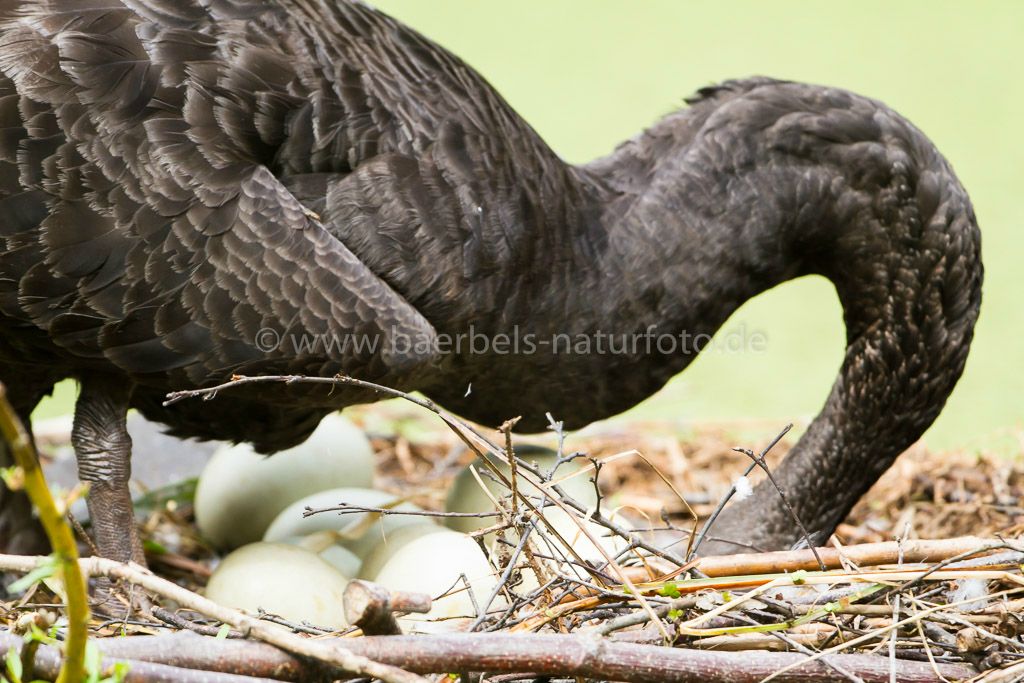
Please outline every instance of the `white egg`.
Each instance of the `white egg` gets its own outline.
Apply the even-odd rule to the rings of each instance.
[[[488,476],[490,469],[479,458],[460,471],[447,495],[446,510],[450,512],[484,512],[494,510],[494,504],[482,489],[470,469],[475,467],[493,497],[499,499],[510,494],[509,489]],[[581,458],[560,465],[552,480],[557,483],[571,496],[581,503],[588,506],[596,505],[597,495],[591,480],[593,473],[587,472],[572,476],[590,462]],[[519,458],[535,465],[545,473],[557,462],[557,453],[549,449],[531,446],[522,446],[515,449]],[[445,519],[446,525],[455,530],[467,533],[493,525],[499,519],[495,517],[457,517]],[[520,479],[517,485],[518,490],[535,502],[542,495],[538,488]],[[506,478],[511,478],[511,469],[507,464],[495,457],[489,455],[488,460],[504,474]]]
[[[610,536],[606,528],[550,505],[543,508],[542,513],[548,524],[538,521],[530,543],[540,554],[558,558],[577,559],[566,549],[563,540],[570,545],[578,558],[600,564],[604,563],[607,555],[614,558],[626,545],[627,541],[617,536]],[[450,512],[480,512],[494,510],[494,504],[484,492],[468,466],[457,477],[448,495],[446,509]],[[592,471],[580,472],[589,464],[588,460],[579,458],[560,466],[552,478],[568,494],[584,505],[591,507],[597,504],[597,493],[591,480],[594,476]],[[551,450],[530,446],[517,447],[519,458],[535,464],[545,473],[557,462],[557,453]],[[466,533],[487,527],[499,520],[495,517],[478,518],[460,517],[444,519],[448,527]],[[524,567],[522,574],[523,582],[515,589],[521,593],[527,592],[539,585],[532,569]],[[480,478],[494,497],[499,499],[510,492],[506,487],[481,473]],[[520,481],[519,489],[536,503],[540,493],[537,487]],[[503,536],[507,545],[516,546],[521,538],[515,531],[504,531]],[[510,467],[493,456],[490,460],[509,479]],[[493,548],[497,540],[496,534],[489,534],[484,538],[487,548]],[[487,467],[477,459],[471,466],[482,472]],[[593,541],[580,529],[581,525],[591,534]],[[624,524],[623,520],[613,515],[617,523]]]
[[[373,580],[382,568],[391,558],[395,554],[408,543],[423,536],[439,533],[455,533],[441,526],[428,522],[421,521],[419,524],[409,525],[389,530],[385,530],[374,545],[369,550],[362,559],[362,564],[357,578]]]
[[[391,508],[402,511],[421,511],[419,507],[409,503],[395,504],[397,499],[395,495],[372,489],[344,487],[318,492],[293,503],[279,513],[263,536],[263,541],[279,541],[291,536],[302,536],[322,532],[332,532],[336,534],[336,541],[359,557],[364,557],[387,534],[401,527],[433,522],[428,518],[415,515],[371,513],[351,513],[325,512],[303,518],[303,511],[308,507],[314,509],[332,507],[343,503],[355,507],[380,508]]]
[[[488,468],[478,459],[459,473],[447,497],[446,510],[450,512],[482,512],[494,510],[494,504],[480,486],[470,470],[474,466],[493,497],[499,499],[509,494],[509,489],[487,476]],[[578,459],[560,465],[552,478],[566,493],[584,505],[596,506],[597,496],[592,480],[593,472],[585,472],[572,476],[583,468],[589,461]],[[596,553],[592,545],[579,531],[579,527],[569,518],[569,514],[555,507],[548,506],[543,509],[544,515],[564,538],[580,540],[582,549],[590,548],[585,557]],[[551,450],[530,446],[524,446],[516,449],[520,459],[533,463],[545,473],[557,462],[557,453]],[[496,517],[456,517],[444,519],[448,527],[466,533],[492,526],[500,519]],[[540,501],[541,492],[537,487],[520,479],[516,485],[520,492],[528,496],[536,506]],[[510,480],[511,474],[510,466],[491,456],[489,460]],[[495,534],[489,534],[484,541],[489,547],[495,542]],[[538,529],[547,531],[545,526]]]
[[[282,538],[278,542],[298,547],[317,554],[345,576],[350,577],[357,576],[363,561],[350,550],[338,544],[336,534],[332,532],[319,532],[306,536],[293,536]]]
[[[336,414],[327,416],[304,443],[269,457],[258,454],[248,445],[241,444],[217,450],[199,478],[195,498],[195,510],[197,525],[201,533],[218,548],[229,549],[260,540],[273,519],[291,503],[318,491],[342,486],[365,487],[372,483],[374,459],[371,445],[363,433],[344,417]]]
[[[613,558],[627,545],[626,539],[610,533],[608,529],[589,520],[572,517],[559,509],[549,509],[545,510],[544,515],[554,532],[546,526],[538,525],[538,530],[544,538],[550,538],[554,546],[560,548],[564,547],[558,539],[564,539],[582,559],[598,563],[604,563],[606,554]],[[611,515],[612,520],[623,527],[627,524],[617,515]],[[546,555],[549,551],[543,541],[539,546]]]
[[[316,554],[295,546],[275,543],[253,543],[234,551],[223,560],[210,578],[205,591],[207,597],[215,602],[255,614],[260,609],[294,622],[306,622],[318,626],[340,629],[347,625],[344,618],[343,595],[348,579]]]
[[[405,632],[434,633],[467,629],[477,617],[473,602],[482,608],[500,579],[475,541],[467,535],[453,532],[445,532],[421,536],[406,543],[392,555],[372,580],[390,589],[428,593],[434,599],[430,612],[426,614],[411,614],[400,617],[399,622]],[[492,604],[491,609],[500,609],[504,604],[499,598]]]

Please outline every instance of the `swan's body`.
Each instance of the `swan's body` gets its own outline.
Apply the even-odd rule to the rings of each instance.
[[[83,478],[93,480],[93,511],[103,552],[127,557],[124,536],[128,450],[122,419],[131,406],[183,435],[249,441],[270,452],[302,440],[328,411],[375,397],[359,391],[254,390],[209,402],[160,405],[167,391],[215,385],[235,373],[345,373],[428,395],[455,412],[490,425],[520,414],[524,429],[541,429],[548,410],[574,427],[617,413],[655,392],[697,353],[565,354],[542,344],[529,353],[453,351],[454,341],[471,335],[533,337],[712,333],[742,301],[789,278],[819,272],[834,281],[844,307],[849,343],[845,362],[827,405],[780,471],[808,528],[827,534],[872,481],[934,420],[963,368],[980,302],[980,241],[969,200],[944,159],[918,130],[880,103],[835,89],[757,78],[702,90],[688,108],[669,116],[607,157],[580,168],[564,164],[478,74],[441,48],[373,9],[340,0],[285,0],[271,4],[241,0],[0,0],[0,374],[24,416],[61,378],[76,377],[82,384],[74,435]],[[727,515],[717,534],[771,547],[788,545],[797,535],[769,490],[763,490]],[[10,546],[24,503],[9,495],[0,522],[0,545]],[[377,349],[356,348],[356,338],[374,340]]]

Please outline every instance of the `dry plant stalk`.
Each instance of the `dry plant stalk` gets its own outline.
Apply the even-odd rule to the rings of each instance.
[[[53,549],[53,559],[56,564],[56,573],[62,579],[66,596],[68,625],[64,648],[65,658],[56,683],[79,683],[85,676],[84,660],[88,635],[87,628],[90,617],[86,581],[79,565],[76,541],[63,513],[52,498],[38,461],[31,439],[7,398],[6,387],[0,382],[0,434],[7,445],[16,464],[16,473],[10,478],[17,479],[39,514],[40,521]]]
[[[748,553],[697,559],[695,567],[707,576],[714,577],[735,576],[745,574],[767,574],[819,569],[818,558],[829,569],[843,568],[843,558],[857,566],[870,566],[903,563],[909,564],[941,561],[956,555],[973,552],[979,553],[1005,545],[1004,540],[974,537],[963,537],[951,539],[931,540],[910,540],[864,544],[841,548],[817,548],[817,557],[809,550],[782,551],[758,553]]]

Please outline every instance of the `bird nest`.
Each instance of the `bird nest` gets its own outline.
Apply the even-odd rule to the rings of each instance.
[[[520,482],[534,482],[545,494],[531,498],[509,481],[512,494],[496,501],[494,524],[484,531],[504,533],[504,539],[486,547],[498,586],[456,630],[407,636],[394,616],[426,609],[437,596],[390,592],[368,582],[352,582],[344,598],[351,628],[340,632],[266,613],[247,614],[212,603],[200,595],[216,558],[195,531],[187,486],[150,494],[144,528],[152,571],[95,558],[81,561],[88,574],[115,580],[131,609],[112,619],[92,617],[86,667],[93,680],[178,681],[326,681],[355,678],[408,681],[443,678],[498,681],[543,679],[641,681],[1024,681],[1024,576],[1024,546],[1015,542],[1024,513],[1017,505],[1024,487],[1024,467],[1018,462],[983,454],[933,453],[919,446],[901,458],[840,526],[827,548],[695,558],[695,530],[722,505],[751,459],[734,447],[760,445],[769,468],[787,450],[788,440],[748,440],[754,428],[691,431],[665,424],[635,423],[565,439],[557,428],[542,442],[582,459],[600,491],[598,510],[570,499],[554,479],[524,460],[514,468]],[[378,460],[378,485],[420,505],[429,514],[442,514],[444,494],[458,470],[483,451],[506,459],[520,442],[505,431],[489,433],[444,415],[441,420],[388,405],[356,409],[352,415],[371,433]],[[67,632],[61,587],[37,569],[37,559],[3,557],[4,570],[28,573],[26,594],[2,605],[8,630],[0,634],[8,680],[55,680],[65,657],[60,645]],[[617,539],[599,560],[578,558],[564,533],[546,533],[544,517],[552,509],[578,521],[579,533]]]

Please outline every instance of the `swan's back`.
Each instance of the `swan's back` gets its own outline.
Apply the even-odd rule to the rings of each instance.
[[[549,249],[544,221],[564,198],[558,174],[570,173],[476,73],[422,36],[359,4],[308,0],[280,3],[180,0],[43,0],[0,4],[0,217],[0,362],[46,362],[55,376],[93,372],[124,375],[153,390],[205,384],[236,372],[349,372],[401,386],[435,359],[425,344],[402,349],[387,341],[398,334],[429,342],[438,326],[456,326],[471,316],[499,315],[494,302],[515,299],[508,273],[533,267],[535,253]],[[378,338],[376,348],[335,345],[301,349],[284,339]]]

